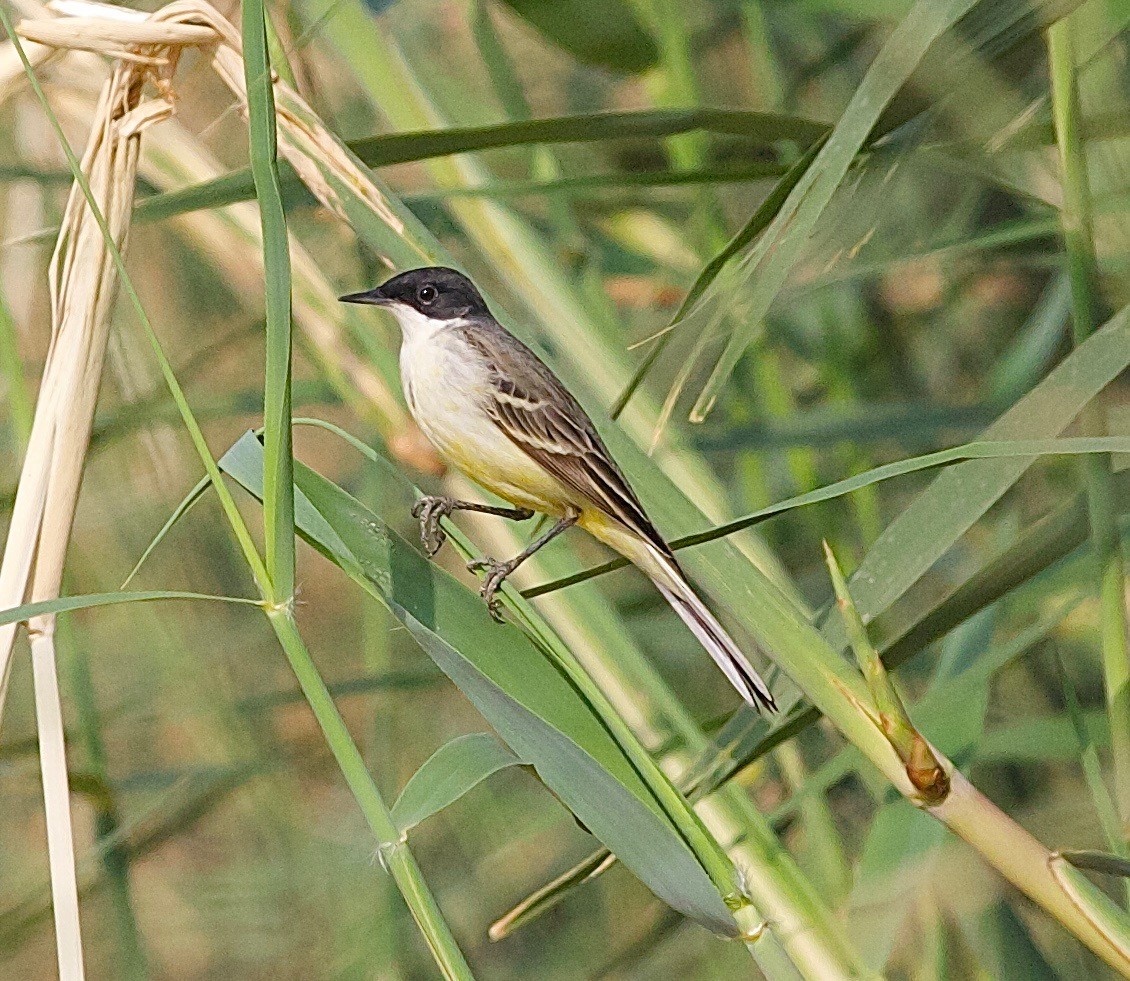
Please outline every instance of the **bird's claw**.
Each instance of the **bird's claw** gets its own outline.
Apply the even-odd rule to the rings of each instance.
[[[491,616],[496,622],[505,623],[501,610],[501,602],[496,594],[509,574],[514,570],[515,566],[513,562],[500,562],[491,558],[481,558],[473,560],[467,564],[468,570],[474,573],[482,572],[486,573],[480,589],[480,594],[485,602]]]
[[[442,518],[450,516],[455,508],[455,503],[451,498],[432,496],[427,496],[417,500],[412,509],[412,515],[419,520],[421,541],[429,557],[435,557],[447,539],[447,535],[439,523]]]

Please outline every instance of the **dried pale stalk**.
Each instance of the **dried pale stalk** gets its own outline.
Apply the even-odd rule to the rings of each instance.
[[[49,275],[52,317],[52,335],[0,572],[0,602],[6,607],[58,597],[105,355],[110,318],[118,283],[109,248],[80,188],[75,186],[70,194]],[[29,622],[59,968],[61,978],[82,979],[83,965],[62,716],[54,654],[54,616],[40,616]],[[142,75],[132,62],[117,64],[103,90],[82,167],[115,244],[124,249],[130,223],[141,131],[172,111],[166,101],[141,102]],[[15,624],[0,629],[0,707],[8,684],[15,631]]]

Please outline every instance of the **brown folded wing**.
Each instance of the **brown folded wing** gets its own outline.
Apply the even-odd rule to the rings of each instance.
[[[462,329],[469,344],[483,356],[491,376],[492,393],[485,403],[486,411],[508,438],[568,488],[656,546],[663,554],[671,555],[667,545],[643,509],[639,499],[607,449],[585,411],[550,370],[531,350],[494,324],[477,324]]]

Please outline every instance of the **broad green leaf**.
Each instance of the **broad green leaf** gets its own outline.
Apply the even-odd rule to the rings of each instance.
[[[524,763],[490,733],[476,733],[457,737],[438,749],[410,778],[390,812],[398,829],[406,832],[454,802],[497,771]]]
[[[608,848],[665,902],[716,932],[733,935],[737,928],[721,896],[629,760],[592,709],[550,661],[520,631],[493,623],[479,598],[429,562],[358,501],[307,468],[296,465],[296,516],[300,534],[389,609],[437,664],[469,698],[519,758],[530,761],[543,781]],[[247,433],[222,459],[223,470],[257,497],[262,493],[262,448],[253,435]]]
[[[623,73],[638,73],[654,66],[658,57],[657,45],[637,17],[632,4],[625,0],[501,0],[548,40],[583,62]]]

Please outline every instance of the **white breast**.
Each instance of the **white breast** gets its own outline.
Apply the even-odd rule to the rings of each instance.
[[[561,513],[568,504],[567,494],[550,475],[507,438],[482,407],[491,396],[488,376],[480,354],[468,345],[458,331],[415,314],[416,323],[402,324],[404,337],[400,354],[402,384],[410,411],[427,438],[448,461],[471,478],[510,502],[550,514]]]

